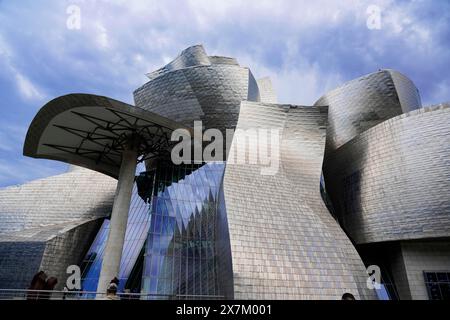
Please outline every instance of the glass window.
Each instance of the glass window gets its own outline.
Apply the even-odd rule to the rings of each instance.
[[[425,283],[427,288],[428,294],[430,300],[450,300],[450,271],[443,271],[437,272],[425,271],[424,273]]]

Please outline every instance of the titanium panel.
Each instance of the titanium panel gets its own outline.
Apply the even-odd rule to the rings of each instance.
[[[133,93],[136,106],[153,112],[188,126],[192,127],[195,120],[202,120],[205,128],[216,128],[224,132],[226,128],[235,128],[239,114],[240,101],[244,100],[259,101],[259,89],[256,81],[248,68],[240,67],[234,59],[223,57],[208,57],[203,54],[204,50],[197,47],[185,49],[180,56],[163,68],[164,72],[158,71],[158,76],[153,78]],[[191,60],[189,52],[196,52],[197,56],[203,57]],[[177,63],[179,59],[191,61],[188,63]],[[179,58],[188,54],[188,58]],[[178,67],[173,67],[174,62]]]
[[[150,73],[146,74],[149,79],[152,80],[171,71],[199,65],[210,65],[211,62],[204,49],[202,45],[195,45],[183,50],[179,56],[165,66],[161,68]]]
[[[359,134],[384,121],[399,115],[405,112],[419,108],[421,104],[417,89],[410,80],[398,72],[391,70],[381,70],[348,82],[337,88],[327,93],[316,102],[314,106],[324,105],[329,106],[329,123],[327,133],[326,149],[325,154],[334,151]]]
[[[276,104],[278,102],[276,93],[270,78],[268,77],[263,77],[265,78],[258,79],[257,82],[259,89],[260,97],[260,101],[266,103],[272,103]]]
[[[375,298],[375,291],[369,291],[366,286],[367,273],[361,259],[350,241],[337,223],[329,213],[322,200],[319,189],[327,119],[327,107],[310,107],[242,102],[237,129],[280,129],[280,164],[278,172],[273,175],[261,175],[262,164],[231,164],[232,158],[228,159],[224,177],[223,188],[224,195],[220,206],[226,211],[231,249],[234,299],[341,299],[344,292],[350,292],[358,299],[368,299]],[[235,133],[232,148],[237,147],[246,140],[239,141]],[[250,144],[259,143],[251,139]],[[233,293],[228,291],[227,297]]]
[[[55,236],[46,242],[39,270],[44,270],[48,276],[54,276],[59,280],[54,290],[61,290],[65,287],[67,278],[70,274],[67,274],[67,268],[72,265],[79,265],[94,238],[96,233],[100,226],[102,219],[98,219],[85,222],[81,222],[73,227],[66,227],[58,232]]]
[[[450,146],[448,138],[450,134],[450,107],[447,103],[436,106],[418,109],[383,122],[359,135],[328,156],[324,164],[324,173],[327,180],[327,190],[331,197],[335,208],[345,229],[357,244],[398,240],[446,237],[450,237]]]
[[[1,216],[0,233],[0,254],[1,258],[0,287],[5,288],[23,289],[27,287],[34,274],[42,268],[49,276],[56,276],[59,282],[56,288],[62,288],[66,278],[66,269],[68,265],[80,263],[83,255],[98,228],[99,221],[110,214],[116,186],[116,180],[100,173],[82,168],[72,167],[69,172],[59,175],[34,181],[18,186],[7,187],[0,190],[0,212]]]
[[[1,217],[0,234],[51,225],[106,217],[110,214],[116,187],[117,180],[91,170],[81,168],[76,170],[58,175],[29,182],[22,185],[7,187],[0,190],[0,211]]]

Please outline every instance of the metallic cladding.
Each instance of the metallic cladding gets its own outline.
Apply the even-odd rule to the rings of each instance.
[[[280,137],[281,155],[279,171],[274,175],[260,175],[261,166],[257,164],[231,164],[229,158],[225,172],[223,186],[223,196],[219,205],[221,215],[226,211],[230,248],[223,244],[219,260],[225,263],[228,259],[222,255],[231,250],[231,267],[223,271],[224,276],[233,272],[233,283],[227,295],[239,299],[340,299],[345,292],[350,292],[360,299],[374,298],[373,291],[368,290],[366,286],[367,273],[361,259],[350,241],[337,223],[328,212],[321,198],[319,187],[326,132],[327,114],[327,107],[308,107],[242,102],[237,129],[279,129],[282,133]],[[235,135],[232,148],[239,143]]]
[[[450,237],[449,166],[450,105],[444,104],[422,109],[419,93],[411,80],[394,70],[382,70],[353,80],[326,94],[311,107],[276,104],[276,96],[269,79],[256,81],[249,69],[241,67],[234,58],[208,56],[202,46],[193,46],[185,50],[169,64],[147,75],[151,80],[133,92],[136,106],[190,127],[197,120],[202,120],[204,128],[275,129],[280,131],[280,167],[274,175],[261,175],[261,165],[227,163],[221,186],[221,175],[213,176],[214,184],[203,178],[203,168],[191,174],[192,181],[175,181],[157,196],[173,206],[204,203],[209,211],[184,206],[185,211],[176,211],[156,205],[135,206],[154,230],[158,221],[178,219],[172,231],[189,234],[206,213],[214,213],[214,218],[203,224],[212,232],[207,238],[212,253],[203,254],[214,262],[197,264],[213,268],[214,275],[191,266],[169,275],[164,268],[151,270],[155,261],[162,262],[164,253],[152,254],[158,247],[149,242],[166,236],[162,231],[145,234],[146,224],[139,225],[139,239],[125,258],[127,273],[143,245],[143,238],[148,240],[142,291],[157,293],[205,293],[240,299],[340,299],[345,292],[350,292],[358,299],[373,299],[376,294],[366,286],[367,275],[364,265],[349,237],[358,245],[379,242]],[[110,214],[116,183],[114,179],[92,171],[78,168],[64,174],[0,190],[0,256],[0,287],[26,286],[36,269],[43,268],[64,279],[63,268],[80,260],[104,217]],[[326,208],[320,194],[321,169],[325,177],[327,195],[331,198],[336,214],[348,237]],[[65,98],[56,112],[71,108]],[[177,287],[180,279],[187,279],[187,288]],[[116,103],[104,97],[98,97],[102,103]],[[19,274],[13,268],[23,264],[23,272]],[[31,138],[33,145],[38,143],[36,136]],[[181,195],[173,194],[173,190],[182,190]],[[232,147],[240,143],[235,136]],[[171,266],[178,269],[179,264],[176,260]],[[155,283],[162,283],[166,287],[155,287]],[[193,281],[184,273],[194,275]],[[52,115],[41,114],[44,119]]]
[[[344,227],[357,244],[388,241],[445,237],[450,236],[450,173],[449,169],[450,147],[448,138],[450,134],[450,107],[447,103],[420,109],[390,119],[362,133],[326,157],[324,164],[327,190],[333,200],[334,208],[337,212]]]
[[[0,227],[0,233],[15,232],[33,228],[90,219],[103,218],[110,214],[116,186],[116,180],[91,170],[81,168],[77,170],[50,177],[29,182],[22,185],[0,189],[0,211],[2,215]]]
[[[381,70],[348,82],[337,88],[327,93],[315,103],[316,106],[323,105],[329,106],[329,124],[327,132],[326,150],[325,154],[334,151],[359,134],[376,125],[384,121],[408,111],[419,108],[421,104],[417,89],[411,81],[401,74],[393,70]]]
[[[141,87],[134,91],[135,106],[151,111],[187,126],[193,126],[194,120],[202,120],[204,128],[215,128],[223,131],[228,128],[235,128],[239,114],[240,101],[245,100],[259,101],[259,95],[258,84],[248,68],[241,67],[235,62],[223,57],[214,57],[206,62],[207,56],[203,55],[204,50],[198,46],[184,50],[179,57],[160,70],[164,70]],[[181,64],[175,61],[190,61]]]
[[[117,180],[96,172],[82,168],[78,168],[63,174],[30,182],[19,186],[14,186],[0,189],[0,210],[1,214],[0,233],[0,253],[1,259],[0,288],[26,288],[34,274],[40,270],[44,270],[50,276],[56,276],[59,282],[56,288],[62,288],[65,282],[67,265],[78,264],[93,238],[99,225],[99,221],[110,214]]]

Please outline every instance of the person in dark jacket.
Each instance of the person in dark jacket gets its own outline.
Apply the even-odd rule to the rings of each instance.
[[[44,292],[39,295],[39,299],[45,300],[49,300],[52,294],[51,291],[53,291],[58,281],[56,277],[49,277],[46,281],[43,291],[44,290],[48,292]]]
[[[30,290],[27,294],[27,300],[35,300],[39,299],[39,292],[34,292],[34,290],[44,290],[46,283],[47,276],[45,272],[44,271],[40,271],[34,275],[28,289]]]

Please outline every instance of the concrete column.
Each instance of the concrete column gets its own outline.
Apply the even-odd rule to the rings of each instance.
[[[122,159],[114,202],[111,216],[109,232],[102,263],[97,292],[105,293],[110,282],[114,277],[118,277],[127,224],[128,214],[129,210],[137,162],[137,152],[131,148],[123,152]]]

